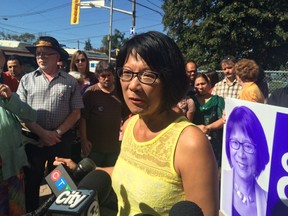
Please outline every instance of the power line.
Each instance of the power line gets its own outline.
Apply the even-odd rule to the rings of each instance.
[[[67,3],[60,5],[50,8],[38,11],[26,13],[19,14],[13,15],[1,15],[0,17],[9,18],[21,17],[30,16],[37,15],[50,12],[53,11],[61,9],[62,7],[66,7],[71,5],[71,3]]]
[[[154,3],[148,0],[146,1],[148,2],[154,6],[160,9],[163,9]]]
[[[162,17],[163,15],[164,14],[159,11],[153,9],[140,3],[136,2],[136,4],[147,9],[155,12],[161,15]],[[133,1],[131,0],[127,0],[131,2]]]

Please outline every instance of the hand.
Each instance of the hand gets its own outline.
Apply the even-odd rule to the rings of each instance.
[[[44,146],[51,146],[55,145],[60,142],[61,142],[61,136],[55,131],[45,130],[43,134],[42,132],[40,138],[40,143]]]
[[[225,110],[223,110],[222,115],[223,124],[227,123],[226,122],[226,114]]]
[[[55,159],[53,163],[54,166],[59,166],[57,165],[63,164],[69,168],[69,169],[74,170],[76,168],[77,164],[70,159],[69,158],[65,158],[55,157]]]
[[[88,156],[90,154],[92,146],[92,143],[88,140],[84,140],[86,141],[81,142],[82,146],[82,153],[84,157]]]
[[[202,130],[203,133],[208,134],[210,133],[210,127],[206,125],[197,125],[198,128]]]
[[[11,97],[12,93],[10,88],[8,88],[10,87],[4,84],[0,84],[0,97],[8,99]]]

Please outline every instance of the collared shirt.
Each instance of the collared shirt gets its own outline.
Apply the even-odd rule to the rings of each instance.
[[[225,77],[223,80],[215,84],[215,85],[212,92],[213,95],[217,95],[223,97],[224,99],[227,98],[237,98],[239,93],[239,92],[242,88],[239,84],[236,79],[235,79],[231,85],[229,85]]]
[[[57,128],[68,116],[72,110],[77,109],[83,108],[83,104],[82,99],[78,85],[76,79],[70,75],[65,72],[58,70],[58,74],[50,81],[48,80],[40,69],[34,71],[23,76],[20,81],[17,93],[20,97],[20,99],[26,102],[33,108],[37,111],[37,123],[42,127],[49,130],[53,130]]]

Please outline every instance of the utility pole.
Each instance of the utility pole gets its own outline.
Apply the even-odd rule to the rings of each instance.
[[[132,27],[135,27],[136,25],[136,0],[132,0]]]
[[[109,34],[108,43],[109,49],[108,60],[110,63],[111,59],[111,41],[112,33],[113,15],[113,11],[115,11],[130,15],[132,15],[132,25],[133,29],[135,28],[136,18],[136,0],[133,0],[132,3],[132,8],[133,12],[123,10],[115,8],[113,8],[113,0],[110,0],[110,7],[106,6],[104,0],[98,0],[94,1],[84,1],[77,4],[81,8],[94,8],[96,7],[101,8],[105,8],[110,10],[110,21]],[[75,1],[80,1],[78,0],[72,0]]]
[[[108,48],[109,50],[108,59],[109,64],[111,60],[111,49],[112,43],[111,39],[112,35],[112,31],[113,17],[113,0],[110,0],[110,26],[109,37],[108,41],[109,39],[108,43],[109,41],[109,48]]]

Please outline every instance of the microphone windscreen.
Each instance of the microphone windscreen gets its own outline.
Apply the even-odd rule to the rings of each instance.
[[[93,190],[97,192],[98,196],[98,200],[100,205],[106,200],[111,190],[112,186],[111,179],[110,175],[106,172],[102,170],[94,170],[87,175],[80,181],[78,185],[78,189],[84,189]]]
[[[95,165],[94,161],[88,158],[84,158],[77,164],[76,169],[73,170],[73,174],[74,178],[78,181],[84,178],[87,174],[96,169],[96,165]]]
[[[200,207],[195,203],[191,201],[181,201],[173,205],[169,213],[169,216],[204,216],[202,211]]]

